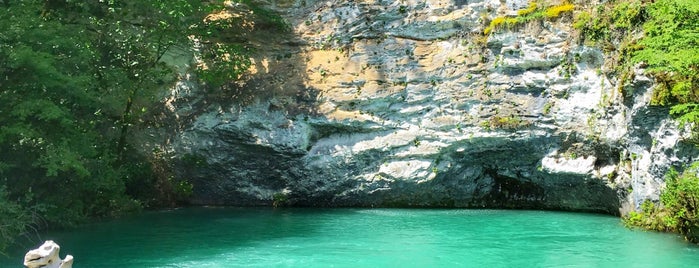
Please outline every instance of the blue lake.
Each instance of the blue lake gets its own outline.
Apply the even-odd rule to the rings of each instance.
[[[631,230],[624,228],[619,218],[601,215],[559,212],[499,210],[357,209],[188,208],[169,211],[149,212],[132,217],[82,226],[74,230],[37,235],[33,244],[14,249],[7,257],[0,257],[0,267],[21,267],[22,258],[28,247],[36,247],[46,240],[54,240],[61,245],[61,255],[72,254],[75,258],[74,267],[370,267],[699,267],[699,247],[687,243],[675,235]]]

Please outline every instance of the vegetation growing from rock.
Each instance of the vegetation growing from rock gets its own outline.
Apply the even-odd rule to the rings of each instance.
[[[649,201],[644,202],[641,212],[631,212],[625,219],[626,225],[640,227],[652,230],[677,232],[681,234],[688,240],[695,243],[699,242],[699,163],[695,163],[690,167],[680,173],[673,169],[669,171],[666,177],[666,188],[660,196],[660,207]]]
[[[488,26],[484,29],[483,34],[488,35],[493,31],[504,26],[511,27],[531,21],[543,19],[554,19],[559,17],[563,12],[572,12],[575,7],[576,6],[567,2],[560,5],[546,5],[544,1],[532,1],[527,9],[519,10],[516,17],[508,17],[504,16],[495,18],[490,21]]]
[[[521,129],[529,125],[529,122],[525,120],[518,116],[513,115],[507,116],[499,116],[497,115],[492,117],[487,121],[483,121],[480,125],[488,130],[494,129],[513,130]]]
[[[631,60],[635,63],[642,63],[647,65],[647,71],[656,78],[657,85],[654,92],[653,104],[662,105],[671,105],[671,114],[677,118],[680,122],[692,124],[695,131],[699,130],[699,87],[699,32],[699,6],[695,1],[683,0],[665,0],[656,2],[647,6],[648,19],[643,25],[645,36],[638,43],[638,50],[633,52]]]
[[[582,12],[576,15],[574,27],[580,30],[581,38],[589,43],[598,45],[608,51],[616,53],[618,57],[614,71],[621,79],[622,85],[632,78],[632,66],[640,66],[657,81],[650,105],[670,106],[670,114],[683,125],[687,124],[692,128],[694,138],[686,141],[696,144],[699,121],[699,35],[699,8],[693,0],[666,0],[648,1],[636,0],[634,1],[611,1],[594,8],[592,12]],[[699,193],[699,181],[697,177],[698,162],[681,173],[671,170],[666,178],[666,188],[662,194],[659,206],[649,202],[644,203],[641,213],[631,213],[626,220],[628,225],[663,231],[675,231],[681,233],[690,241],[699,242],[697,234],[699,226],[695,210]]]
[[[581,38],[608,50],[617,52],[619,56],[616,69],[624,84],[630,77],[630,65],[640,64],[657,81],[651,105],[671,106],[671,114],[684,123],[691,123],[695,128],[699,122],[699,34],[695,33],[699,25],[699,8],[693,0],[668,0],[650,1],[635,0],[633,1],[611,1],[595,8],[594,16],[587,12],[582,12],[576,15],[574,27],[580,30]]]
[[[573,27],[578,30],[581,41],[588,45],[600,47],[610,56],[608,60],[611,64],[608,69],[608,75],[619,77],[619,90],[622,96],[629,97],[633,94],[624,91],[624,85],[633,79],[633,69],[638,65],[657,82],[650,105],[669,107],[670,115],[677,119],[682,125],[692,128],[692,137],[684,141],[699,145],[699,32],[699,7],[694,0],[666,0],[648,1],[642,0],[622,1],[606,1],[598,6],[588,6],[581,4],[577,7],[567,2],[561,5],[545,7],[545,2],[532,0],[528,8],[519,10],[516,17],[499,16],[489,22],[483,33],[487,36],[497,29],[519,25],[534,20],[559,17],[561,13],[578,9],[574,15]],[[630,214],[626,221],[629,226],[639,226],[654,230],[680,232],[690,241],[699,242],[699,223],[695,210],[699,193],[699,181],[697,177],[697,162],[691,167],[680,173],[673,170],[667,173],[667,186],[662,194],[660,205],[648,201],[642,205],[642,212]],[[510,124],[506,118],[494,117],[489,121],[485,121],[480,125],[486,128],[508,127],[517,124]]]

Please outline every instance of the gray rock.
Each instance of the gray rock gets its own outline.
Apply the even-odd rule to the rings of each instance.
[[[496,208],[558,209],[616,214],[636,209],[644,199],[657,200],[667,168],[697,161],[697,149],[682,142],[686,134],[663,110],[647,106],[653,83],[639,70],[633,82],[622,87],[631,94],[620,94],[616,78],[604,76],[605,55],[598,49],[577,45],[566,22],[537,22],[513,31],[498,31],[489,37],[484,48],[474,41],[474,33],[482,32],[481,13],[491,17],[527,6],[526,1],[490,1],[399,2],[306,1],[306,5],[281,5],[277,7],[295,27],[293,33],[280,39],[291,40],[258,47],[257,63],[268,62],[244,80],[237,92],[266,92],[246,103],[225,101],[229,96],[211,98],[201,87],[185,79],[166,97],[167,117],[179,124],[176,129],[159,133],[177,179],[190,181],[194,186],[193,204],[272,205],[277,198],[287,205],[312,206],[487,207]],[[280,51],[298,51],[298,55],[270,61]]]

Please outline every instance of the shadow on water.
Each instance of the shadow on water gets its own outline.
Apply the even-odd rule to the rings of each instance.
[[[40,235],[41,241],[23,242],[15,248],[11,249],[7,256],[0,256],[0,267],[21,267],[21,263],[26,250],[37,247],[45,240],[55,240],[61,247],[61,256],[68,254],[75,256],[77,266],[101,264],[105,267],[112,267],[127,264],[131,267],[149,267],[159,265],[173,259],[191,256],[217,258],[239,249],[291,238],[312,237],[322,221],[318,221],[318,214],[333,217],[353,213],[352,210],[273,208],[227,208],[201,207],[152,212],[116,220],[83,225],[78,230],[49,232]]]

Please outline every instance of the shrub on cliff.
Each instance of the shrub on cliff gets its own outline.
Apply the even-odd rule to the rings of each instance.
[[[610,1],[597,7],[593,10],[578,13],[575,17],[574,27],[580,31],[581,38],[601,46],[607,50],[616,51],[619,55],[616,68],[622,84],[631,77],[632,65],[642,64],[646,72],[656,79],[651,105],[671,106],[671,115],[683,123],[690,123],[695,129],[699,122],[699,35],[696,31],[699,27],[699,7],[694,0],[660,0],[652,1],[632,0],[630,1]],[[644,32],[639,39],[638,32]]]
[[[666,187],[660,197],[660,206],[655,205],[649,201],[644,202],[641,212],[631,212],[625,219],[626,226],[635,227],[640,227],[651,230],[677,232],[684,236],[687,240],[695,243],[699,243],[699,161],[680,173],[673,169],[669,171],[666,177]]]
[[[680,174],[676,170],[671,170],[666,177],[667,186],[661,195],[661,201],[664,207],[667,211],[667,215],[663,219],[668,226],[686,237],[686,239],[695,243],[699,242],[699,161]]]

